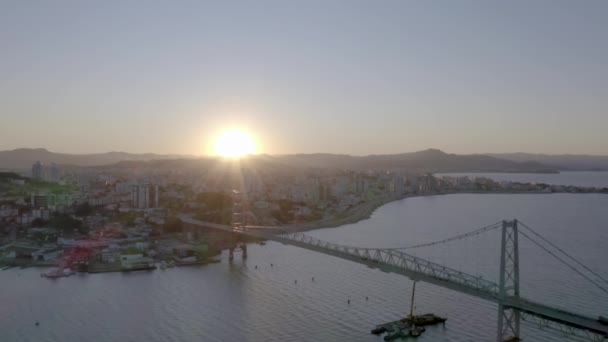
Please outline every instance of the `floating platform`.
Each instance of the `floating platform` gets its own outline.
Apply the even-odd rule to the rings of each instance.
[[[384,338],[395,335],[392,339],[399,337],[412,336],[414,337],[419,335],[412,329],[415,327],[417,328],[446,322],[448,318],[443,318],[430,313],[428,314],[413,316],[413,319],[406,317],[399,320],[378,325],[371,332],[372,334],[379,335],[384,333],[388,333],[390,334]],[[414,333],[408,334],[408,331]],[[405,336],[396,336],[400,334]],[[420,333],[424,331],[423,328]]]
[[[421,327],[415,327],[415,326],[410,328],[404,329],[397,329],[393,332],[388,334],[384,337],[384,341],[391,341],[395,339],[399,339],[411,337],[417,337],[421,335],[425,330],[425,328]]]

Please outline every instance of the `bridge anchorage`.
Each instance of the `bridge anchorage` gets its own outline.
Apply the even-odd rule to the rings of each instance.
[[[542,249],[553,257],[602,291],[598,300],[608,297],[608,279],[594,271],[520,221],[516,220],[501,222],[442,240],[400,248],[367,248],[342,245],[324,241],[280,227],[247,226],[242,214],[242,199],[240,194],[235,192],[232,226],[224,225],[196,220],[185,214],[179,216],[184,223],[192,226],[215,229],[257,239],[268,240],[306,249],[358,263],[384,272],[402,275],[414,280],[428,283],[495,303],[498,307],[497,342],[513,342],[521,340],[520,326],[522,322],[544,330],[556,332],[572,341],[608,342],[608,323],[598,315],[592,317],[531,301],[520,295],[519,258],[519,238],[523,237]],[[413,249],[443,244],[467,238],[498,229],[501,230],[500,266],[498,283],[443,265],[421,258],[405,252]]]

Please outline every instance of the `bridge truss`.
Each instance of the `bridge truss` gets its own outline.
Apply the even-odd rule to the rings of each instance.
[[[180,218],[187,224],[218,229],[257,238],[269,240],[310,250],[359,263],[389,273],[394,273],[406,276],[415,281],[421,281],[470,295],[496,303],[498,308],[497,342],[520,340],[520,325],[522,321],[534,325],[539,328],[558,332],[574,340],[600,342],[608,342],[608,326],[602,324],[596,319],[529,301],[519,296],[519,220],[505,221],[465,234],[444,240],[449,241],[466,237],[472,234],[502,228],[500,278],[499,284],[494,282],[408,254],[399,249],[391,248],[367,248],[348,246],[324,241],[302,233],[296,233],[277,227],[273,229],[269,227],[240,227],[236,229],[229,226],[195,220],[183,214]],[[423,245],[407,247],[417,248]]]

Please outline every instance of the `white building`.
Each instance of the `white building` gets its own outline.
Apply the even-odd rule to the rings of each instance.
[[[132,207],[142,209],[155,208],[159,206],[159,189],[158,185],[144,184],[138,184],[132,185],[131,192]]]

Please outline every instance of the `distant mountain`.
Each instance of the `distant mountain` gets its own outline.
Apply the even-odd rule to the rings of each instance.
[[[539,162],[564,171],[570,170],[573,171],[608,171],[608,156],[592,155],[572,155],[568,154],[560,155],[532,154],[526,153],[508,153],[504,154],[488,154],[495,157],[518,162],[533,161]]]
[[[106,165],[128,160],[137,161],[143,161],[159,159],[172,159],[183,158],[186,156],[172,155],[144,154],[134,154],[122,152],[113,152],[93,154],[68,154],[51,152],[42,148],[31,149],[26,148],[6,151],[0,151],[0,170],[23,170],[30,169],[33,163],[37,161],[45,163],[55,163],[59,165],[89,166]]]
[[[276,156],[276,160],[288,164],[309,167],[353,169],[370,169],[374,168],[391,169],[403,169],[421,172],[548,172],[546,173],[557,172],[556,168],[536,162],[519,162],[483,155],[463,155],[449,154],[436,149],[430,149],[422,151],[410,153],[383,155],[355,156],[328,154],[303,154]]]
[[[516,161],[485,155],[463,155],[449,154],[434,148],[422,151],[409,153],[382,155],[356,156],[333,154],[256,155],[246,158],[246,163],[266,168],[282,168],[286,170],[297,168],[320,168],[362,170],[375,169],[398,170],[406,170],[414,172],[557,172],[557,168],[533,161]],[[222,159],[212,157],[200,158],[177,155],[135,154],[120,152],[112,152],[96,154],[68,154],[51,152],[45,149],[18,149],[10,151],[0,151],[0,169],[9,170],[29,170],[36,161],[81,167],[102,166],[107,170],[145,169],[198,168],[214,165]]]

